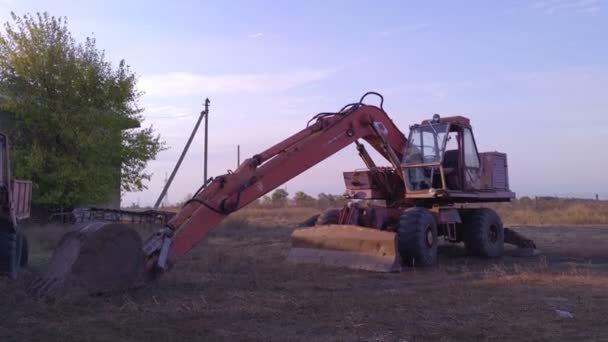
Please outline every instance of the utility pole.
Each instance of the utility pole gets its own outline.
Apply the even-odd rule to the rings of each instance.
[[[209,99],[205,99],[205,106],[203,111],[201,111],[200,115],[184,148],[173,170],[163,189],[154,206],[155,210],[159,207],[169,188],[176,174],[179,169],[197,131],[202,121],[203,117],[207,118],[209,111]],[[205,134],[205,155],[204,162],[205,160],[204,170],[205,178],[207,174],[207,137]]]
[[[168,192],[168,188],[167,191],[166,190],[165,195],[162,200],[162,207],[166,207],[165,208],[169,206]],[[168,176],[166,172],[165,175],[165,186],[168,182]]]
[[[240,145],[241,144],[237,145],[237,170],[240,165]]]
[[[208,120],[209,106],[210,102],[208,98],[205,101],[205,128],[204,149],[204,177],[203,184],[206,184],[208,175],[208,124]]]

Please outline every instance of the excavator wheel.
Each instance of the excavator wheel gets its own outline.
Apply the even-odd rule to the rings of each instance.
[[[437,224],[435,218],[428,209],[419,207],[413,207],[405,210],[400,218],[399,225],[397,231],[397,239],[399,252],[403,266],[425,267],[435,265],[437,261],[437,248],[438,244],[437,231]]]
[[[317,217],[316,225],[325,225],[338,224],[338,222],[340,214],[341,209],[328,209],[319,215],[318,219]]]
[[[28,290],[32,295],[48,297],[78,296],[89,294],[99,294],[126,290],[143,285],[144,273],[144,254],[142,248],[142,241],[138,233],[125,225],[119,223],[97,222],[80,223],[63,236],[53,254],[45,270],[33,281]]]
[[[472,255],[483,257],[492,258],[503,256],[505,234],[502,222],[499,216],[494,210],[487,208],[470,209],[463,218],[464,230],[465,228],[464,237],[465,246]]]

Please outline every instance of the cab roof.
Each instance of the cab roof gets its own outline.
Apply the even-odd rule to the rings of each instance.
[[[466,117],[462,116],[451,116],[447,117],[441,117],[440,116],[439,123],[447,123],[460,126],[465,127],[471,128],[470,121],[470,119]],[[433,120],[423,120],[420,125],[426,125],[430,124]]]

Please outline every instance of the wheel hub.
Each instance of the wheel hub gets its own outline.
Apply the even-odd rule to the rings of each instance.
[[[434,241],[434,237],[432,229],[429,225],[426,230],[426,243],[429,248],[433,246]]]
[[[498,239],[498,227],[494,225],[491,225],[489,229],[489,237],[491,242],[496,242]]]

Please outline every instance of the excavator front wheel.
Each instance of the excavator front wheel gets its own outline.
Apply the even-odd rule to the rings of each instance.
[[[494,258],[502,256],[504,251],[504,241],[505,235],[503,225],[501,220],[497,213],[493,210],[488,208],[478,208],[469,210],[463,219],[464,227],[465,231],[464,238],[465,245],[467,249],[472,255],[489,258]]]
[[[428,209],[420,207],[407,208],[400,217],[399,226],[397,230],[397,243],[401,260],[403,265],[408,266],[425,267],[435,265],[437,261],[437,248],[438,244],[437,231],[437,224],[433,215]]]

